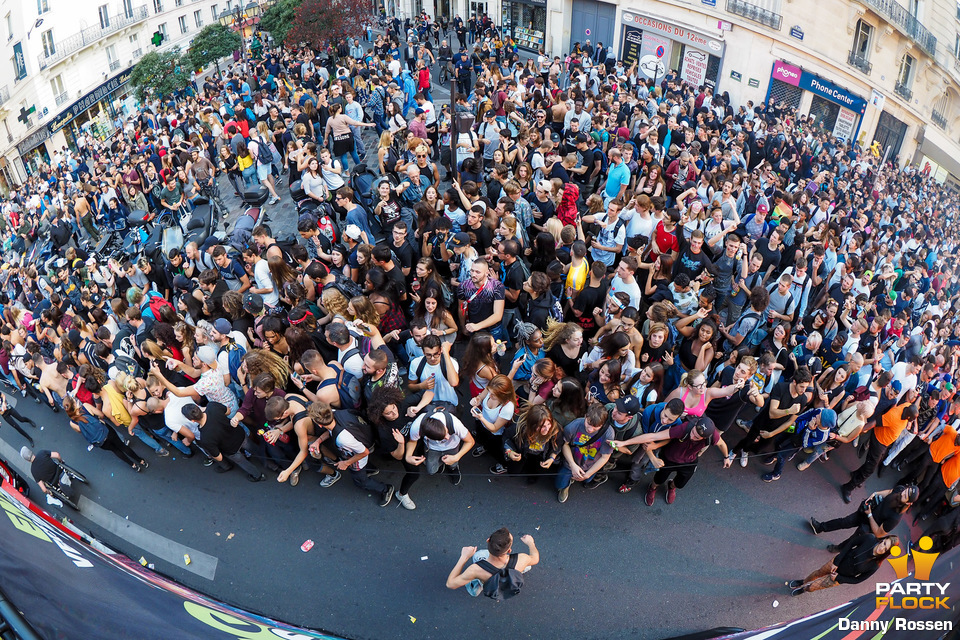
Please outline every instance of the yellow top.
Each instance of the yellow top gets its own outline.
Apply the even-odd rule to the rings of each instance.
[[[110,383],[103,387],[103,391],[106,395],[110,402],[111,414],[116,422],[125,426],[129,426],[132,420],[131,416],[127,410],[124,403],[124,395],[115,389]]]

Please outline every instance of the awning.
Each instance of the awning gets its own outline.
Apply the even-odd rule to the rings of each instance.
[[[955,180],[960,180],[960,147],[948,138],[938,129],[934,125],[930,125],[925,128],[923,143],[920,148],[920,153],[928,157],[949,172]]]

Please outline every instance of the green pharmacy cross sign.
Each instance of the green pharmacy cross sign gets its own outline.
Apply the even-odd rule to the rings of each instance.
[[[25,107],[21,107],[18,118],[19,121],[26,125],[28,124],[28,119],[31,114],[35,113],[36,109],[35,105],[29,107],[29,109]]]
[[[154,46],[159,47],[164,40],[164,36],[162,32],[158,30],[153,35],[151,41]]]

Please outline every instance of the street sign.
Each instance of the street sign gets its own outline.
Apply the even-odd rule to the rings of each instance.
[[[664,47],[662,46],[658,46],[656,50],[656,54],[657,58],[662,58],[665,52]]]
[[[585,35],[589,37],[591,35],[591,31],[588,27],[586,30],[585,28]]]

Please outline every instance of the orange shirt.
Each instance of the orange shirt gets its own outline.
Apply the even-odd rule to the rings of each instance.
[[[955,456],[948,459],[941,465],[941,472],[944,485],[949,488],[960,479],[960,456]]]
[[[930,453],[934,462],[939,463],[958,448],[955,444],[957,436],[957,431],[952,427],[948,425],[944,427],[940,436],[930,444]]]
[[[907,425],[908,421],[902,417],[903,410],[907,407],[909,403],[904,403],[896,405],[890,409],[882,416],[881,423],[874,428],[874,432],[878,441],[885,446],[891,446],[897,439]]]

